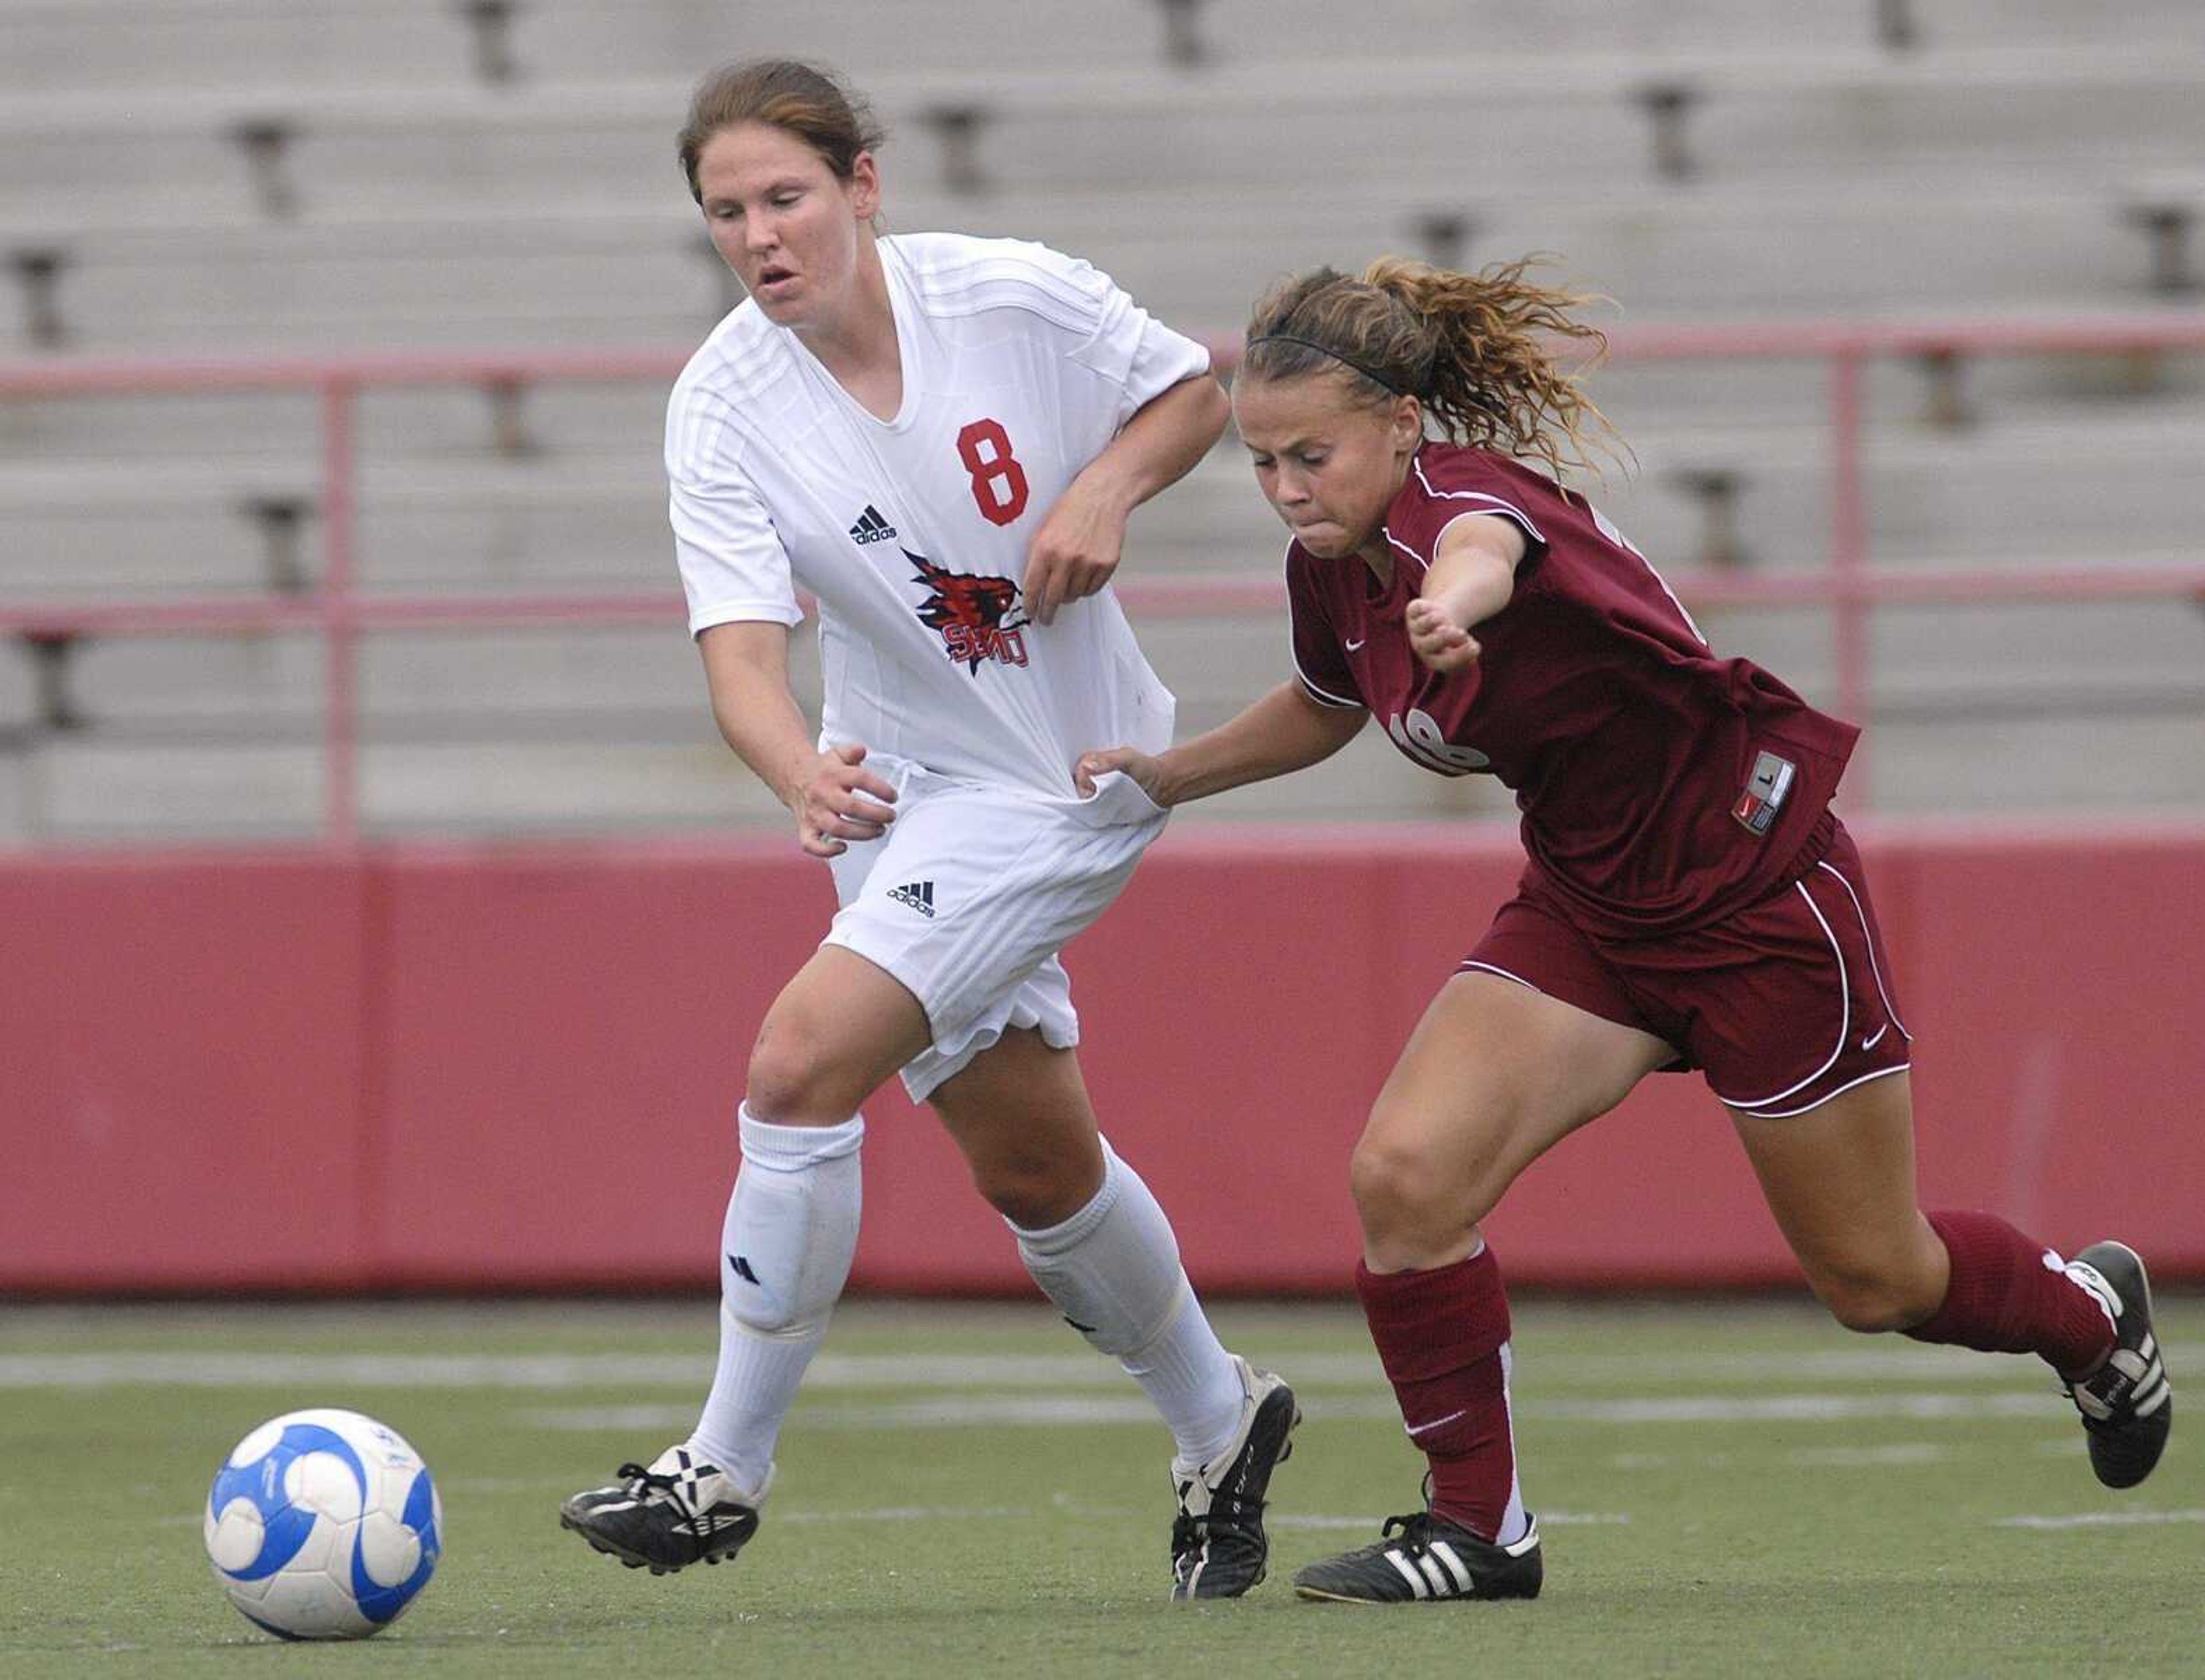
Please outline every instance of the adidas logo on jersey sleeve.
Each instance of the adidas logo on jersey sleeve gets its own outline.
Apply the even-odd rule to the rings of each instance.
[[[856,522],[849,527],[848,534],[854,542],[862,546],[896,539],[898,531],[873,505],[868,504]]]

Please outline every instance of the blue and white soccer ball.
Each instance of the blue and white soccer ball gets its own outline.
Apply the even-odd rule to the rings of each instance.
[[[239,1443],[212,1481],[204,1518],[204,1539],[215,1572],[230,1601],[253,1624],[282,1638],[307,1640],[357,1638],[374,1634],[401,1614],[431,1578],[443,1547],[440,1498],[420,1457],[402,1437],[371,1418],[343,1409],[314,1409],[288,1413],[264,1423]]]

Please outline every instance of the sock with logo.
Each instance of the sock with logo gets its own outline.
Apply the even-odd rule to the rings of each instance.
[[[1497,1261],[1483,1243],[1462,1261],[1432,1269],[1377,1274],[1359,1263],[1355,1281],[1372,1337],[1412,1441],[1425,1454],[1430,1475],[1429,1506],[1434,1513],[1489,1540],[1511,1545],[1529,1529],[1517,1477],[1509,1398],[1511,1319]]]
[[[719,1262],[722,1292],[720,1350],[715,1380],[688,1446],[749,1495],[763,1491],[782,1419],[822,1339],[852,1264],[859,1225],[861,1117],[827,1127],[781,1125],[761,1120],[745,1106],[739,1113],[742,1161],[724,1219]]]
[[[2115,1338],[2110,1312],[2099,1298],[2066,1273],[2060,1256],[1988,1212],[1946,1211],[1930,1212],[1925,1216],[1949,1252],[1951,1276],[1945,1300],[1931,1318],[1903,1333],[1914,1339],[1987,1351],[2037,1354],[2062,1375],[2073,1376],[2095,1369],[2113,1350]]]
[[[1093,1199],[1068,1220],[1043,1230],[1028,1230],[1012,1225],[1022,1260],[1043,1291],[1092,1346],[1115,1357],[1154,1402],[1174,1436],[1180,1457],[1198,1465],[1218,1455],[1236,1432],[1245,1395],[1236,1365],[1216,1337],[1186,1278],[1169,1221],[1141,1178],[1102,1140],[1105,1178]]]

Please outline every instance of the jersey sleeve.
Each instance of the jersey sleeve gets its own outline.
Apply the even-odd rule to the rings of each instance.
[[[1085,261],[1039,245],[1031,248],[1047,282],[1076,297],[1085,331],[1070,351],[1072,359],[1116,388],[1120,395],[1114,423],[1120,427],[1150,401],[1180,383],[1210,371],[1210,358],[1206,347],[1156,321],[1108,276]]]
[[[1313,700],[1329,709],[1356,709],[1365,705],[1323,599],[1312,585],[1306,563],[1299,562],[1290,548],[1287,563],[1292,656],[1299,684]]]
[[[794,626],[804,615],[795,593],[791,561],[764,501],[739,468],[720,458],[711,442],[720,430],[709,420],[687,410],[678,390],[669,416],[667,456],[670,519],[692,636],[717,624],[741,621],[769,621]]]
[[[1519,526],[1526,538],[1525,565],[1546,550],[1547,540],[1536,516],[1536,498],[1507,476],[1494,471],[1474,451],[1443,452],[1426,450],[1418,456],[1411,466],[1425,494],[1406,523],[1402,536],[1420,555],[1435,557],[1447,529],[1461,518],[1477,516],[1500,517]]]

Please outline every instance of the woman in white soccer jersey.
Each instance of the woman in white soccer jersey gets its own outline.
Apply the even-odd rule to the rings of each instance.
[[[1227,407],[1202,347],[1154,322],[1102,273],[1037,245],[943,234],[879,235],[878,135],[863,104],[814,68],[773,59],[731,67],[701,85],[680,142],[683,166],[715,244],[750,293],[694,357],[672,394],[665,447],[678,557],[716,719],[732,747],[789,805],[805,851],[830,862],[841,907],[820,949],[777,996],[757,1035],[740,1116],[742,1161],[722,1233],[722,1348],[714,1386],[690,1440],[565,1503],[562,1517],[597,1548],[657,1573],[731,1555],[756,1531],[778,1430],[847,1274],[859,1222],[859,1104],[894,1072],[942,1118],[1040,1286],[1069,1321],[1145,1388],[1174,1436],[1174,1596],[1233,1597],[1263,1578],[1264,1490],[1298,1416],[1290,1389],[1222,1349],[1189,1287],[1168,1221],[1138,1177],[1100,1137],[1073,1053],[1079,1030],[1058,950],[1108,905],[1165,817],[1127,777],[1079,797],[1073,763],[1096,739],[1168,745],[1174,703],[1146,664],[1108,588],[1130,508],[1184,475],[1221,436]],[[818,600],[826,703],[816,743],[789,692],[786,645],[802,587]]]

